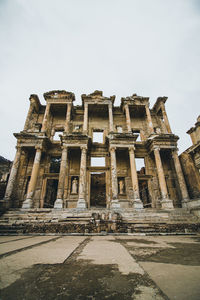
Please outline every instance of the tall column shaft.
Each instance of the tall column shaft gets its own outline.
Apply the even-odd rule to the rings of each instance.
[[[42,125],[41,132],[46,132],[47,128],[47,126],[50,110],[50,103],[47,103],[44,116]]]
[[[165,125],[168,133],[172,133],[168,118],[165,108],[164,102],[163,104],[162,102],[161,108],[164,120]]]
[[[33,112],[34,108],[34,103],[31,99],[30,102],[30,104],[28,112],[25,123],[24,127],[24,131],[26,131],[28,129],[31,116]]]
[[[140,199],[139,191],[138,178],[136,167],[135,158],[134,147],[130,147],[129,150],[130,163],[131,169],[131,175],[132,185],[134,197],[133,207],[137,209],[139,209],[143,208],[143,205],[141,200]]]
[[[129,133],[132,132],[131,127],[131,122],[129,108],[128,104],[125,104],[125,109],[126,119],[127,129]]]
[[[84,103],[84,118],[83,129],[83,133],[87,134],[88,132],[88,103]]]
[[[54,208],[63,208],[63,204],[64,186],[66,173],[67,159],[67,147],[63,147],[61,159],[60,171],[59,175],[58,188],[57,194],[57,198],[54,204]]]
[[[186,204],[189,200],[189,196],[187,188],[183,174],[181,166],[178,155],[177,150],[173,150],[175,151],[172,151],[172,155],[174,162],[175,167],[178,180],[182,196],[182,205],[185,206],[186,206]]]
[[[148,105],[145,105],[145,107],[147,118],[148,125],[150,133],[150,134],[154,133],[154,131],[151,115],[150,110]]]
[[[79,181],[79,197],[77,205],[77,208],[82,208],[82,209],[86,208],[85,191],[86,193],[86,171],[87,149],[86,147],[82,147],[81,152],[80,172]]]
[[[19,166],[21,154],[21,147],[16,147],[17,150],[16,153],[12,166],[10,174],[8,183],[6,188],[5,195],[3,201],[6,201],[5,205],[8,207],[9,207],[10,201],[12,194],[16,178]]]
[[[41,156],[42,152],[42,149],[40,148],[36,148],[36,151],[33,166],[32,170],[31,177],[28,187],[27,195],[26,199],[23,203],[22,208],[31,208],[33,203],[32,204],[32,199],[34,194],[37,181],[40,165]]]
[[[111,208],[120,208],[120,204],[118,200],[118,188],[117,175],[117,171],[116,154],[116,149],[115,147],[111,147],[110,149],[110,153],[111,173],[111,181],[112,193],[111,204]]]
[[[69,133],[69,126],[71,114],[71,110],[72,104],[70,103],[68,103],[67,106],[66,120],[65,125],[65,132],[68,133]]]
[[[166,209],[170,208],[169,209],[173,208],[173,204],[172,200],[169,199],[168,194],[166,182],[164,174],[164,172],[160,155],[160,151],[159,147],[155,147],[154,149],[154,153],[156,165],[159,182],[159,183],[161,194],[162,199],[161,204],[162,208]]]
[[[112,132],[114,131],[113,124],[113,109],[112,104],[110,104],[108,105],[109,115],[109,131]]]

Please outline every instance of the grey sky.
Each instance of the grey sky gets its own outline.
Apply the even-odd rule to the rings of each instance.
[[[103,90],[105,96],[116,95],[116,105],[120,104],[120,98],[135,93],[142,96],[150,96],[151,107],[158,96],[169,96],[166,106],[173,132],[180,136],[179,147],[181,152],[191,145],[190,138],[185,132],[193,126],[200,111],[200,1],[186,0],[58,0],[0,0],[0,95],[1,99],[0,112],[1,143],[0,154],[9,159],[14,159],[16,141],[12,134],[23,129],[25,119],[29,106],[28,98],[31,93],[38,94],[42,103],[45,103],[42,94],[50,90],[61,89],[74,92],[76,96],[76,104],[80,104],[80,94],[90,93],[97,89]]]

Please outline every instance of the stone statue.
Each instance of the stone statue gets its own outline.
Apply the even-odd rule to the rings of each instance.
[[[124,192],[124,181],[122,178],[119,182],[119,194],[123,194]]]
[[[72,182],[72,194],[77,194],[78,192],[78,181],[76,177],[75,177]]]

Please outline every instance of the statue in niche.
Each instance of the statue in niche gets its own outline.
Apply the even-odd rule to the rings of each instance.
[[[73,194],[77,194],[78,192],[78,181],[76,177],[74,179],[73,177],[72,184],[72,188],[71,193]]]
[[[119,194],[124,194],[124,181],[125,180],[121,179],[119,181]]]

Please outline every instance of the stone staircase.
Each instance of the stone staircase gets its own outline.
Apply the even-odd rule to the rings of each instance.
[[[153,209],[145,209],[140,211],[136,211],[131,209],[122,210],[94,209],[85,210],[67,209],[58,210],[54,209],[30,209],[26,210],[20,209],[11,209],[0,216],[0,235],[11,234],[86,234],[90,233],[94,234],[119,233],[144,233],[149,234],[172,233],[188,233],[200,231],[200,220],[197,216],[193,215],[186,209],[175,209],[170,211],[166,211]]]

